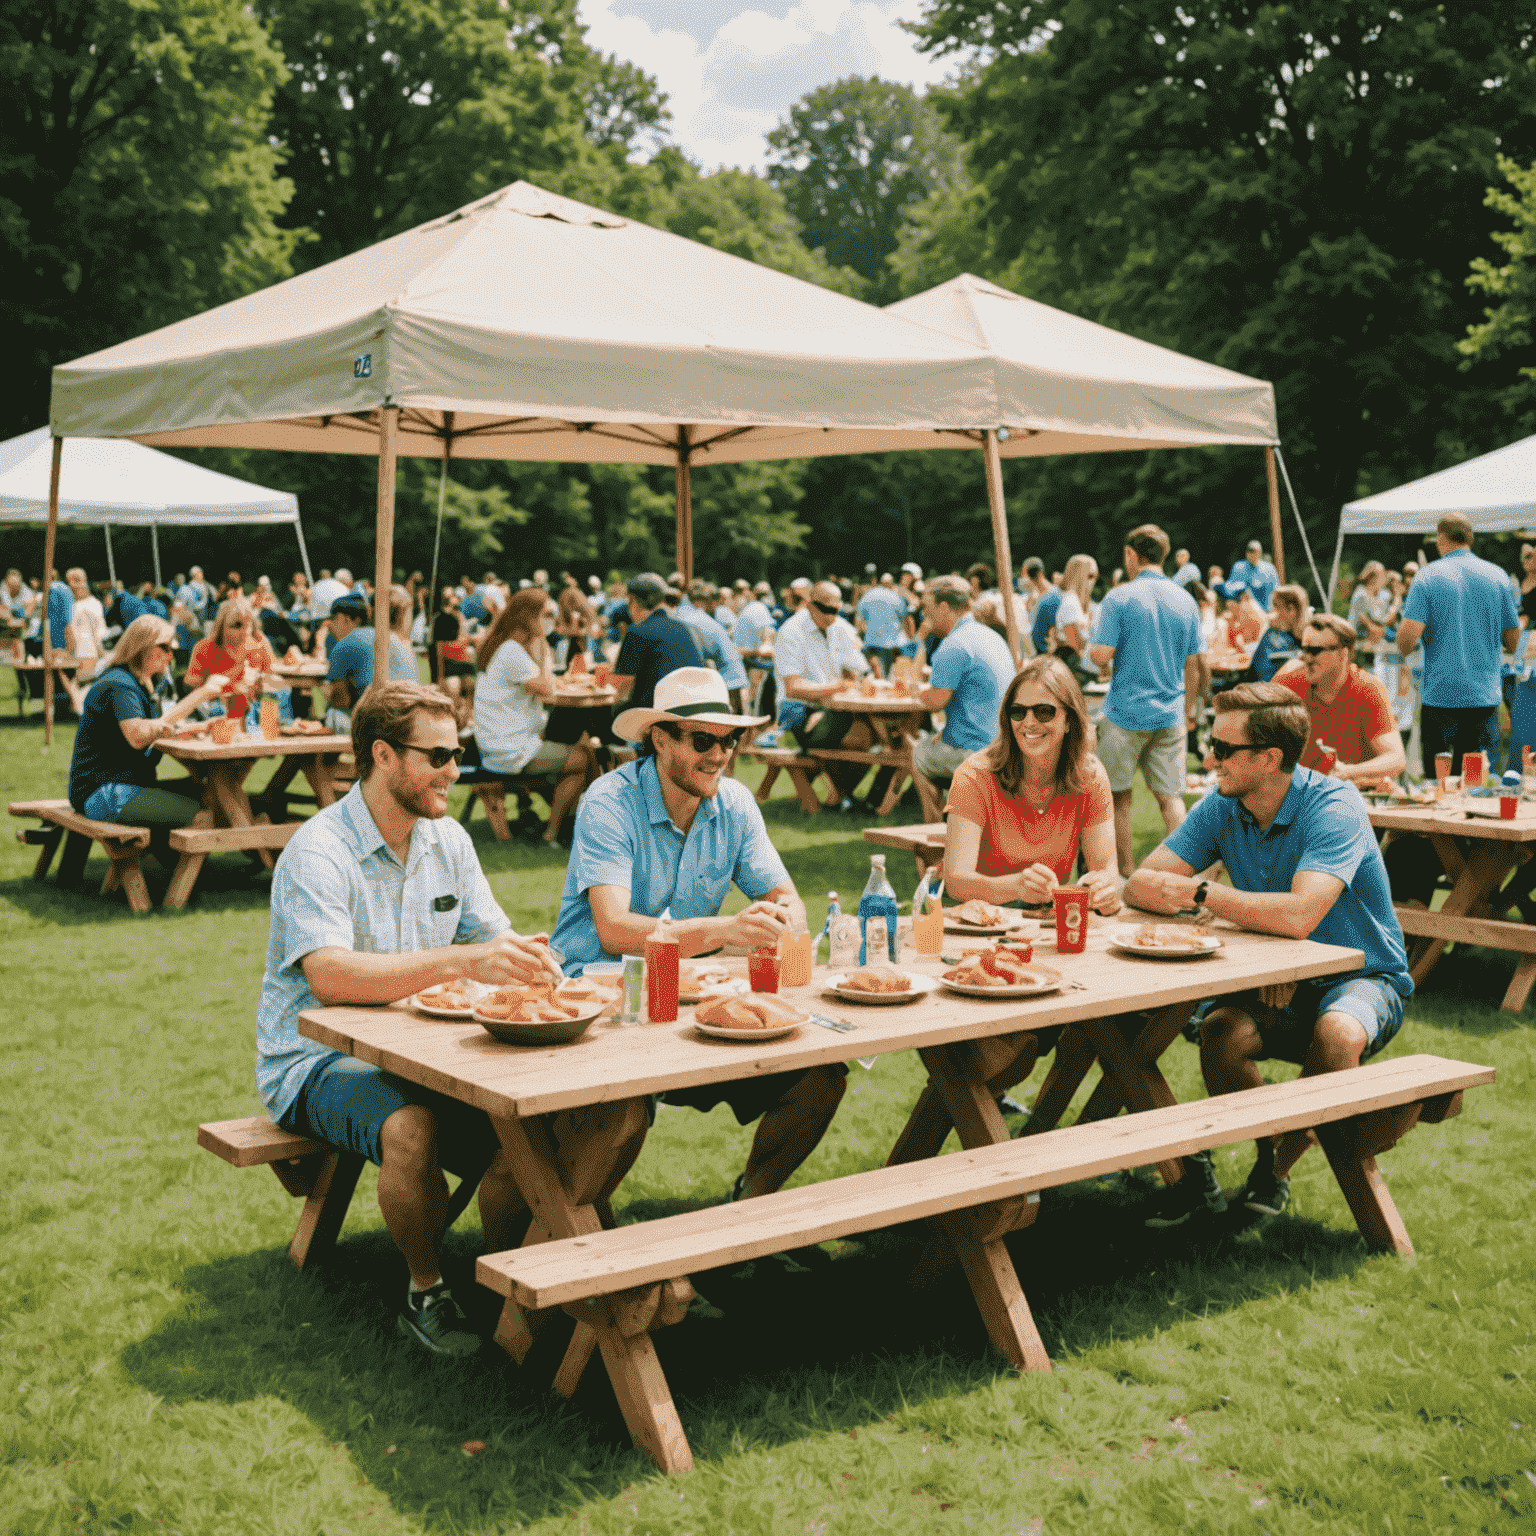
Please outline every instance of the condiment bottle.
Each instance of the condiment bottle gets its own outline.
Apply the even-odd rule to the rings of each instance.
[[[670,914],[667,910],[645,941],[645,964],[647,999],[647,1018],[650,1023],[672,1022],[678,1019],[680,977],[680,955],[678,942],[672,934]]]

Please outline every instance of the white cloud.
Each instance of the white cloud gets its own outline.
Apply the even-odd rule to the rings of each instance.
[[[917,18],[921,0],[807,0],[780,7],[777,16],[760,6],[696,3],[684,12],[662,0],[581,0],[580,15],[593,47],[631,61],[655,76],[668,96],[677,142],[704,166],[737,165],[763,169],[766,136],[803,94],[851,74],[876,75],[922,88],[943,78],[945,67],[919,54],[897,22]],[[678,24],[686,13],[691,24],[685,31]]]

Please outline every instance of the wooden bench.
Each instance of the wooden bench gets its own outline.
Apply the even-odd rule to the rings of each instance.
[[[470,791],[460,819],[461,825],[468,826],[477,803],[482,804],[497,841],[510,841],[512,834],[505,807],[506,794],[539,794],[547,799],[552,794],[557,774],[499,774],[483,769],[472,769],[462,773],[456,783]]]
[[[1051,1369],[1011,1263],[988,1260],[1004,1236],[1033,1222],[1042,1190],[1285,1131],[1315,1128],[1356,1222],[1370,1247],[1413,1257],[1412,1245],[1374,1160],[1418,1122],[1442,1122],[1460,1112],[1463,1090],[1494,1081],[1493,1068],[1417,1055],[929,1158],[712,1208],[529,1245],[479,1259],[476,1278],[520,1308],[562,1307],[579,1321],[556,1385],[569,1396],[597,1341],[589,1320],[638,1333],[665,1303],[661,1287],[696,1272],[920,1219],[934,1220],[954,1240],[993,1341],[1019,1369]],[[692,1463],[685,1444],[673,1448],[667,1470]]]
[[[323,1140],[285,1131],[265,1115],[199,1125],[197,1144],[236,1167],[270,1166],[287,1193],[306,1201],[288,1253],[297,1269],[322,1260],[334,1246],[365,1161],[361,1155],[337,1149]],[[450,1198],[447,1214],[449,1228],[466,1207],[479,1182],[479,1174],[462,1179]]]
[[[139,864],[140,855],[150,844],[151,828],[96,821],[75,811],[67,799],[10,802],[9,813],[17,817],[35,817],[47,824],[43,828],[21,831],[16,835],[21,842],[41,847],[32,878],[40,881],[45,878],[61,839],[65,839],[57,881],[62,888],[79,887],[92,842],[99,842],[111,863],[100,890],[104,896],[122,887],[134,913],[150,912],[152,901]]]
[[[257,817],[255,826],[248,827],[219,827],[198,824],[170,831],[170,847],[180,855],[164,900],[165,908],[179,910],[185,907],[207,857],[213,853],[222,851],[281,850],[304,823],[289,821],[272,826],[263,815]],[[199,814],[199,822],[210,813]]]
[[[756,760],[764,764],[766,771],[755,796],[759,804],[766,803],[780,774],[787,773],[803,808],[810,814],[817,814],[822,807],[813,787],[814,781],[826,769],[818,756],[806,755],[795,749],[742,745],[738,755]]]

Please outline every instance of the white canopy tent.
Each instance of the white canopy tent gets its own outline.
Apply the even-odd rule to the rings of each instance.
[[[690,465],[940,446],[985,450],[995,529],[1002,525],[999,455],[1231,442],[1270,446],[1276,437],[1271,386],[1180,359],[1157,348],[1163,377],[1138,376],[1117,408],[1102,416],[1111,393],[1068,368],[1073,332],[1027,389],[1025,377],[982,341],[894,309],[884,311],[724,253],[518,182],[449,215],[268,289],[53,370],[51,426],[56,438],[118,436],[161,445],[260,447],[379,455],[375,589],[386,590],[392,577],[395,462],[400,452],[448,462],[450,456],[674,465],[677,476],[677,566],[692,576]],[[1132,351],[1143,346],[1094,326],[1085,328]],[[1009,569],[1005,525],[998,565]],[[1085,323],[1055,316],[1066,332]]]
[[[231,524],[293,524],[307,575],[309,567],[295,495],[248,483],[130,441],[70,438],[62,453],[57,522],[104,527],[110,576],[116,580],[110,533],[112,525],[150,528],[156,583],[161,583],[157,530],[160,526],[213,526]],[[51,431],[44,426],[0,444],[0,523],[48,522]]]
[[[1513,532],[1536,526],[1536,435],[1385,492],[1348,503],[1343,507],[1328,591],[1330,601],[1337,579],[1344,538],[1351,533],[1380,532],[1426,535],[1433,532],[1438,519],[1451,511],[1465,514],[1478,532]]]

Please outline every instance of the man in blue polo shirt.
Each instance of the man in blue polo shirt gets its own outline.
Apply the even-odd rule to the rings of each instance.
[[[933,781],[948,782],[966,758],[990,745],[997,738],[1001,700],[1016,671],[1007,643],[996,632],[973,618],[970,584],[958,576],[941,576],[929,581],[925,594],[930,629],[943,638],[933,655],[929,684],[919,698],[926,711],[945,711],[943,736],[923,735],[913,749],[914,778],[923,807],[925,823],[942,820],[942,804]]]
[[[1218,792],[1198,802],[1180,828],[1149,856],[1125,887],[1127,903],[1160,915],[1201,908],[1247,929],[1358,949],[1365,964],[1352,973],[1240,992],[1201,1005],[1201,1070],[1210,1094],[1218,1095],[1258,1086],[1263,1080],[1255,1062],[1275,1058],[1301,1063],[1305,1076],[1355,1067],[1380,1051],[1398,1032],[1413,985],[1385,868],[1363,801],[1352,785],[1297,766],[1309,736],[1310,716],[1298,697],[1280,683],[1248,684],[1217,695],[1208,764],[1215,768]],[[1289,1199],[1288,1174],[1308,1145],[1305,1131],[1259,1141],[1257,1159],[1240,1198],[1247,1208],[1262,1215],[1277,1214]],[[1147,1224],[1173,1226],[1201,1211],[1220,1213],[1226,1206],[1207,1152],[1185,1159],[1186,1177],[1163,1192],[1163,1207]],[[1231,886],[1198,878],[1218,859],[1225,865]]]
[[[863,637],[865,657],[879,663],[881,675],[889,677],[895,659],[906,636],[907,601],[896,589],[892,577],[888,572],[864,594],[856,608],[857,625]]]
[[[1425,777],[1433,775],[1436,754],[1449,750],[1453,754],[1452,774],[1460,774],[1463,751],[1483,748],[1485,731],[1496,718],[1501,696],[1501,648],[1513,652],[1519,639],[1519,621],[1508,576],[1498,567],[1471,554],[1473,527],[1465,516],[1455,512],[1439,519],[1436,543],[1441,558],[1429,564],[1413,581],[1397,631],[1397,652],[1407,659],[1423,640],[1424,648],[1421,737]],[[1497,725],[1488,733],[1494,745],[1493,769],[1497,769]]]
[[[767,722],[733,713],[721,675],[699,666],[674,671],[657,683],[653,706],[624,710],[613,723],[618,736],[643,743],[643,755],[598,779],[581,800],[553,944],[574,976],[596,961],[644,953],[646,940],[665,912],[683,958],[716,952],[727,944],[753,949],[806,927],[805,908],[766,831],[761,811],[744,784],[722,775],[742,734]],[[833,1118],[845,1086],[846,1068],[838,1064],[669,1091],[662,1100],[705,1110],[726,1102],[742,1126],[761,1117],[745,1169],[732,1186],[732,1200],[776,1191],[813,1150]],[[733,916],[719,911],[734,882],[751,903]]]
[[[1236,561],[1231,568],[1228,578],[1230,583],[1243,583],[1253,595],[1260,609],[1266,609],[1274,590],[1280,584],[1277,568],[1263,557],[1262,546],[1258,539],[1253,539],[1248,542],[1244,559]]]
[[[1050,637],[1056,621],[1056,615],[1064,595],[1062,587],[1049,583],[1040,594],[1032,612],[1031,637],[1036,655],[1050,654]]]
[[[1159,806],[1167,832],[1174,832],[1183,820],[1187,764],[1187,728],[1193,723],[1205,680],[1199,609],[1190,594],[1168,579],[1162,569],[1170,541],[1156,525],[1141,525],[1128,535],[1122,558],[1127,579],[1104,596],[1088,655],[1097,668],[1114,662],[1110,691],[1098,729],[1098,755],[1108,774],[1113,795],[1117,854],[1121,874],[1129,877],[1134,867],[1131,822],[1133,777],[1138,765]]]

